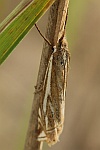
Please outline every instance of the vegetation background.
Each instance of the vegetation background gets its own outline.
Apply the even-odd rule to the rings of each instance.
[[[66,106],[65,121],[64,130],[60,138],[60,142],[53,146],[54,147],[49,148],[45,142],[43,150],[49,149],[56,150],[100,150],[100,86],[100,6],[100,1],[96,0],[70,0],[69,13],[67,29],[67,38],[69,43],[69,47],[71,54],[71,60],[69,76],[68,81],[68,85],[66,101]],[[17,47],[7,60],[1,65],[0,70],[0,150],[22,150],[23,148],[29,120],[31,109],[34,93],[34,87],[36,84],[37,75],[38,71],[42,48],[43,40],[35,28],[33,28],[29,33]],[[0,0],[0,23],[15,7],[21,0]],[[40,20],[38,23],[40,30],[45,34],[48,13],[46,13]]]

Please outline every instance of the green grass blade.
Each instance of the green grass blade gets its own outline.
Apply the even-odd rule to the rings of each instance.
[[[0,64],[4,61],[17,45],[23,38],[33,26],[37,21],[46,11],[53,3],[56,0],[23,0],[13,11],[0,25]]]

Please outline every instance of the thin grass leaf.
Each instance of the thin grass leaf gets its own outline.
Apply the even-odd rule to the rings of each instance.
[[[23,38],[39,19],[53,3],[56,0],[23,0],[13,11],[0,25],[0,64],[4,61],[17,45]]]

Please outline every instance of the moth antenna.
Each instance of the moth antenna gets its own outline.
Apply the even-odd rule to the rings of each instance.
[[[48,39],[43,35],[36,24],[35,25],[35,26],[39,33],[47,43],[51,46],[52,46],[52,45]]]

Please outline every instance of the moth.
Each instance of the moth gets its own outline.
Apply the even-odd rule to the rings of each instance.
[[[65,102],[66,89],[67,83],[67,79],[69,66],[70,56],[68,49],[68,44],[65,37],[64,36],[60,39],[59,40],[57,46],[55,46],[53,47],[53,51],[49,59],[48,63],[44,80],[43,85],[43,91],[42,96],[40,100],[39,110],[38,115],[39,115],[38,120],[38,128],[39,130],[38,141],[46,141],[48,144],[50,146],[54,144],[58,141],[59,141],[59,137],[62,132],[63,128],[64,120]]]

